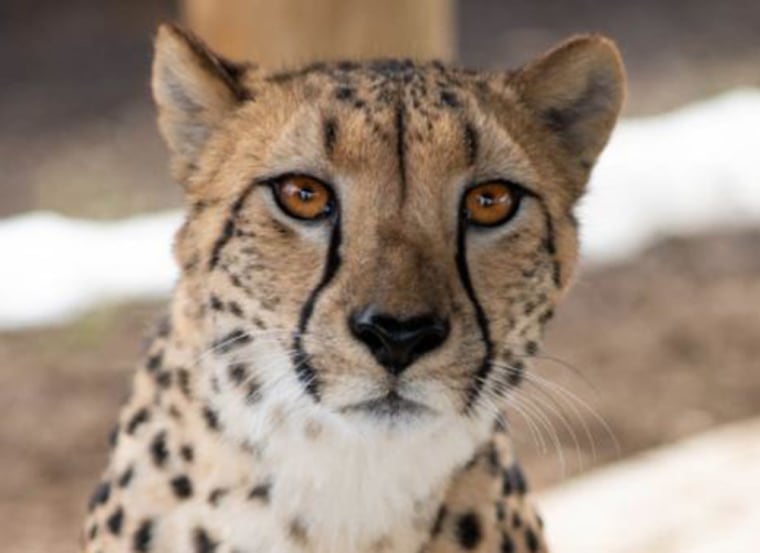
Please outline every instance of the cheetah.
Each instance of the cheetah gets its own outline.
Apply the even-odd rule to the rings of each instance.
[[[470,71],[434,62],[387,60],[318,63],[283,72],[227,61],[179,26],[163,25],[157,32],[152,82],[159,127],[169,149],[172,173],[184,190],[187,216],[175,239],[174,254],[181,271],[167,316],[156,332],[111,437],[110,460],[91,501],[83,532],[83,550],[92,553],[134,552],[251,553],[535,553],[548,551],[541,520],[529,499],[526,481],[512,449],[504,411],[539,347],[542,330],[570,282],[578,251],[577,224],[572,211],[615,124],[623,100],[624,74],[615,43],[597,35],[576,36],[518,70],[497,72]]]

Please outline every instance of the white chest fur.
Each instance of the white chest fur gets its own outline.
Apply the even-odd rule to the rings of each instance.
[[[310,401],[296,399],[293,395],[300,387],[294,377],[281,377],[293,371],[283,371],[267,388],[260,402],[254,409],[222,393],[217,403],[227,434],[240,443],[249,443],[256,454],[248,457],[257,478],[270,484],[268,510],[256,520],[226,521],[240,528],[232,530],[236,542],[269,543],[278,551],[308,551],[316,553],[393,551],[397,552],[416,551],[426,538],[452,473],[466,462],[487,436],[487,425],[459,416],[432,416],[411,422],[402,428],[367,418],[336,415]]]

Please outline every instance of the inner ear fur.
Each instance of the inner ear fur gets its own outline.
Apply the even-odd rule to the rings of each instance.
[[[212,131],[228,114],[250,96],[241,81],[247,66],[230,62],[215,54],[193,34],[175,25],[165,24],[159,27],[155,43],[155,52],[152,74],[152,91],[158,110],[158,125],[171,153],[172,173],[177,180],[184,181],[195,167],[198,158]]]
[[[561,143],[569,154],[574,157],[584,170],[590,170],[608,140],[619,114],[624,99],[625,77],[621,56],[613,41],[598,35],[582,35],[570,39],[524,67],[517,72],[513,81],[520,97],[538,115],[545,126],[559,137]]]

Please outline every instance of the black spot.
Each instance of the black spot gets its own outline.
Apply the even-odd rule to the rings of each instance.
[[[184,368],[177,369],[177,375],[180,389],[187,398],[191,398],[190,381],[190,375],[188,370]]]
[[[502,474],[502,496],[510,496],[513,492],[513,487],[510,470],[505,469]]]
[[[336,89],[335,96],[338,100],[347,101],[351,100],[355,94],[355,90],[349,87],[341,86]]]
[[[123,508],[120,506],[106,519],[106,525],[108,529],[112,534],[117,536],[120,534],[123,522],[124,514]]]
[[[253,341],[252,336],[242,329],[237,328],[213,342],[210,348],[215,354],[224,354],[234,349],[247,344]]]
[[[262,397],[260,385],[255,381],[250,381],[247,386],[247,390],[245,400],[250,405],[257,403]]]
[[[306,528],[303,522],[299,518],[294,518],[290,523],[288,528],[291,539],[295,542],[301,545],[305,545],[307,542],[307,533]]]
[[[153,372],[162,366],[163,360],[163,351],[160,351],[155,354],[150,356],[147,361],[146,366],[149,372]]]
[[[512,466],[510,471],[512,475],[512,478],[515,484],[515,488],[518,494],[522,495],[526,494],[528,490],[527,481],[521,468],[519,464],[515,463]]]
[[[530,527],[525,529],[525,539],[528,550],[532,553],[538,553],[540,546],[539,541],[535,533]]]
[[[337,136],[337,123],[335,119],[329,118],[324,123],[324,144],[325,152],[329,158],[333,153]]]
[[[440,99],[443,104],[447,106],[455,109],[461,107],[461,103],[455,93],[450,90],[443,90],[440,95]]]
[[[233,315],[238,317],[242,317],[244,313],[241,307],[238,303],[234,301],[230,301],[227,305],[229,312]]]
[[[543,325],[553,318],[554,314],[554,313],[553,309],[549,308],[539,316],[538,320],[541,325]]]
[[[117,423],[112,429],[109,434],[108,440],[110,448],[114,448],[118,442],[119,431],[120,427]]]
[[[468,164],[471,166],[476,162],[478,156],[479,142],[479,135],[472,125],[469,124],[465,125],[464,134],[465,150]]]
[[[457,539],[460,545],[465,549],[470,550],[476,548],[482,539],[482,531],[480,519],[477,514],[473,512],[469,512],[458,518],[457,525]]]
[[[501,467],[499,455],[495,444],[491,443],[488,448],[487,455],[489,467],[492,473],[493,474],[497,474]]]
[[[243,381],[247,378],[247,365],[243,363],[234,363],[228,366],[228,374],[231,381],[236,385],[241,385]]]
[[[194,529],[193,540],[194,548],[196,553],[214,553],[219,543],[215,542],[203,528],[199,527]]]
[[[147,553],[150,549],[150,544],[153,532],[153,522],[148,519],[141,522],[138,528],[133,535],[133,548],[136,552],[143,553]]]
[[[510,536],[506,533],[502,533],[500,548],[500,553],[514,553],[515,550],[514,543]]]
[[[507,519],[506,518],[506,509],[505,504],[501,501],[497,501],[496,504],[496,513],[497,519],[500,523]]]
[[[521,360],[516,360],[511,363],[510,368],[508,375],[507,381],[510,386],[515,387],[519,385],[522,381],[524,376],[525,365]]]
[[[248,500],[261,500],[268,503],[271,486],[272,483],[266,482],[257,485],[251,489],[248,495]]]
[[[90,528],[88,534],[90,540],[94,540],[97,537],[99,528],[98,527],[97,523],[94,523]]]
[[[526,345],[525,350],[527,355],[533,356],[537,354],[539,349],[539,344],[535,341],[529,341]]]
[[[354,71],[360,67],[357,62],[344,60],[337,63],[337,68],[341,71]]]
[[[96,488],[89,502],[89,509],[91,510],[100,505],[106,504],[110,496],[111,486],[109,482],[101,482]]]
[[[194,450],[191,445],[185,444],[180,449],[180,453],[183,459],[188,462],[192,462],[194,459]]]
[[[219,311],[223,311],[224,309],[224,304],[220,298],[215,295],[211,295],[209,302],[209,304],[212,310]]]
[[[191,480],[185,475],[181,475],[172,479],[170,483],[175,496],[180,499],[186,499],[193,496],[193,488]]]
[[[156,382],[160,387],[165,389],[170,387],[172,382],[172,373],[168,371],[159,371],[156,376]]]
[[[155,465],[160,468],[163,467],[169,454],[166,443],[166,431],[161,431],[155,435],[150,445],[150,450],[151,456]]]
[[[216,507],[223,496],[224,497],[228,492],[228,490],[221,488],[215,488],[208,494],[208,501],[212,506]]]
[[[445,505],[441,505],[438,511],[433,525],[431,531],[431,536],[434,537],[440,534],[442,528],[447,515],[447,509]]]
[[[131,464],[122,474],[118,479],[118,483],[119,487],[124,488],[128,486],[131,481],[134,474],[134,469]]]
[[[512,518],[512,526],[515,528],[519,528],[521,527],[523,523],[522,518],[518,512],[514,512]]]
[[[209,429],[217,431],[219,430],[219,426],[218,413],[208,406],[205,406],[202,413],[207,425]]]
[[[137,429],[140,425],[149,421],[150,417],[150,411],[146,408],[141,408],[136,412],[128,422],[126,432],[130,435],[134,434]]]

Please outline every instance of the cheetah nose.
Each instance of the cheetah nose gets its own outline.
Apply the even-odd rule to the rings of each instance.
[[[403,319],[397,318],[391,315],[379,313],[373,308],[369,307],[352,315],[348,321],[352,334],[367,347],[375,358],[391,375],[398,376],[417,359],[442,345],[450,333],[448,320],[432,315],[426,315]]]

